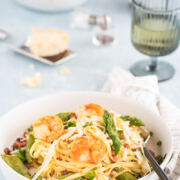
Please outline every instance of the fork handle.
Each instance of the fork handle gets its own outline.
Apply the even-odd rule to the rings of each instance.
[[[147,158],[150,162],[154,170],[157,174],[161,180],[169,180],[169,179],[161,168],[157,162],[153,157],[146,147],[143,148],[144,152],[144,153]]]

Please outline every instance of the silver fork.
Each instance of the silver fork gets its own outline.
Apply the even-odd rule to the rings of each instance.
[[[160,166],[149,151],[146,147],[146,145],[150,138],[150,135],[148,135],[145,141],[143,149],[144,153],[146,157],[149,161],[154,170],[161,180],[169,180],[169,179],[164,172]]]

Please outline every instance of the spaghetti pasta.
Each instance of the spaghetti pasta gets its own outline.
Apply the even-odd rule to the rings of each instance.
[[[144,176],[152,170],[149,163],[143,153],[141,148],[144,144],[144,139],[142,129],[137,125],[130,125],[129,118],[127,122],[117,114],[112,111],[107,112],[109,116],[103,116],[105,111],[100,105],[93,104],[89,104],[79,108],[77,111],[68,116],[68,111],[65,115],[65,119],[62,118],[63,112],[60,116],[56,115],[43,117],[35,121],[33,125],[33,130],[28,133],[35,137],[35,141],[31,148],[29,153],[33,160],[29,168],[34,168],[36,173],[30,176],[34,177],[36,179],[38,175],[42,180],[56,180],[60,179],[71,180],[78,180],[85,179],[94,180],[92,179],[101,180],[106,180],[110,179],[115,180],[123,173],[128,172],[137,179]],[[115,149],[118,144],[119,149]],[[23,164],[28,164],[25,160]],[[110,118],[105,120],[104,118]],[[52,151],[52,145],[54,149]]]

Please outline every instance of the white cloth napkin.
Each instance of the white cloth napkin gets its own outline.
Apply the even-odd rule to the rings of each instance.
[[[168,175],[171,180],[180,180],[180,110],[166,99],[165,97],[160,96],[157,78],[154,76],[136,77],[134,76],[129,72],[118,67],[115,67],[109,75],[108,79],[104,86],[103,91],[106,92],[112,93],[116,93],[120,95],[127,96],[137,100],[141,103],[147,105],[154,110],[157,114],[161,116],[170,128],[172,132],[174,140],[174,151],[170,161],[167,166],[166,165],[165,171]]]

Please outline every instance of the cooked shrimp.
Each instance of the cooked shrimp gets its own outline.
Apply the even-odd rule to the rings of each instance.
[[[86,162],[96,164],[102,161],[105,155],[106,149],[105,145],[99,138],[92,136],[86,136],[82,137],[76,138],[72,146],[72,148],[71,155],[73,160],[76,161]]]
[[[33,124],[34,130],[34,134],[35,138],[40,139],[48,143],[52,143],[52,142],[60,137],[63,132],[64,128],[62,120],[57,116],[45,116],[35,121],[34,126]]]
[[[104,109],[100,106],[96,104],[91,103],[91,104],[86,105],[79,108],[78,111],[78,116],[93,116],[91,115],[95,116],[99,116],[102,117],[104,112]]]

